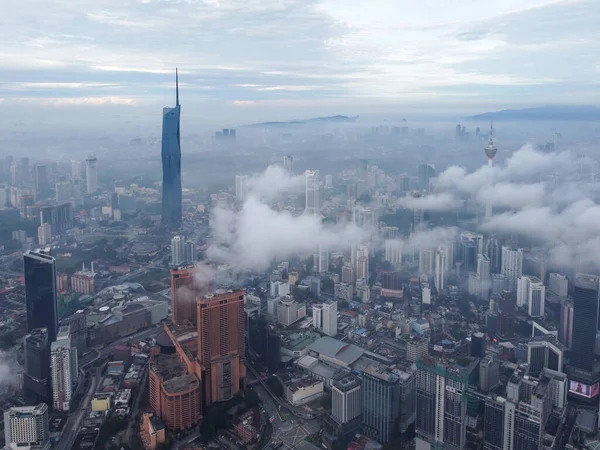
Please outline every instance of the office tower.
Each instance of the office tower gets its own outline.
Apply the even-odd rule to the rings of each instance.
[[[173,108],[167,107],[163,108],[162,141],[161,153],[163,174],[162,197],[162,225],[170,229],[177,229],[181,226],[182,220],[182,199],[181,166],[180,125],[180,110],[178,86],[178,75],[176,69],[176,106]]]
[[[299,303],[293,300],[293,298],[289,296],[280,297],[277,306],[277,318],[280,323],[285,326],[289,326],[305,317],[306,315],[306,305],[303,303]]]
[[[559,341],[568,348],[571,349],[572,347],[573,326],[574,312],[573,301],[563,300],[561,303],[561,307],[560,324],[558,336]]]
[[[328,173],[325,177],[325,188],[328,189],[332,189],[333,187],[333,175],[329,174]]]
[[[490,135],[488,144],[484,150],[486,155],[488,159],[488,167],[491,169],[493,165],[493,159],[497,153],[497,149],[493,142],[493,132],[492,125],[490,125]],[[486,205],[486,218],[490,218],[492,215],[492,205],[488,202]],[[492,180],[491,181],[492,174],[490,170],[490,180],[487,180],[491,186]]]
[[[48,170],[46,164],[36,164],[35,169],[35,185],[37,194],[42,194],[47,192],[49,185],[48,174]]]
[[[27,184],[29,183],[30,179],[29,158],[25,157],[20,157],[19,162],[18,169],[20,173],[20,178],[22,183]]]
[[[197,301],[198,353],[197,358],[203,372],[201,378],[204,384],[203,401],[204,405],[208,406],[215,402],[228,401],[239,392],[246,375],[245,358],[244,303],[245,294],[243,290],[236,290],[203,297]]]
[[[171,239],[171,266],[177,267],[183,264],[185,259],[185,254],[184,241],[182,237],[177,235]]]
[[[40,402],[49,403],[50,389],[49,390],[50,345],[47,329],[46,328],[35,329],[25,336],[24,343],[24,359],[23,390],[24,396],[30,403],[36,403]]]
[[[419,189],[420,191],[429,192],[431,191],[431,187],[430,180],[436,176],[436,172],[434,164],[421,164],[418,169]]]
[[[398,429],[399,433],[406,433],[411,425],[414,424],[416,415],[416,394],[415,390],[416,372],[416,367],[413,363],[412,365],[394,369],[393,373],[399,377],[400,397],[400,410],[398,422]]]
[[[402,260],[402,253],[403,245],[402,241],[395,239],[385,240],[385,260],[389,262],[389,263],[393,265],[397,265],[401,264]]]
[[[538,377],[544,368],[559,372],[563,371],[564,360],[566,351],[566,347],[555,339],[553,336],[550,335],[532,340],[528,343],[528,355],[527,362],[529,365],[529,375]]]
[[[51,243],[52,241],[52,229],[50,224],[48,223],[44,223],[38,227],[38,241],[40,246],[45,246]]]
[[[194,263],[197,259],[197,251],[195,242],[189,240],[185,242],[185,261],[189,263]]]
[[[498,240],[495,236],[490,236],[487,240],[485,247],[484,252],[488,257],[490,261],[490,273],[494,274],[496,273],[500,273],[501,269],[501,249]]]
[[[66,318],[61,320],[61,326],[69,326],[72,345],[76,347],[79,354],[83,354],[87,346],[87,325],[86,314],[80,311]]]
[[[323,309],[322,305],[313,305],[312,309],[313,317],[313,327],[320,330],[323,328]]]
[[[320,213],[320,204],[319,181],[319,170],[305,170],[305,194],[306,198],[305,203],[305,213],[313,215]]]
[[[380,227],[381,238],[386,241],[388,240],[397,239],[399,236],[399,229],[398,227],[386,226],[382,226],[384,227]]]
[[[491,356],[487,356],[482,359],[480,363],[479,374],[479,390],[485,393],[494,388],[495,388],[499,381],[499,372],[500,368],[498,362]]]
[[[592,356],[594,352],[599,311],[599,277],[585,274],[577,274],[574,281],[573,296],[573,323],[572,342],[570,358],[570,366],[589,372],[593,370],[594,359]]]
[[[337,423],[344,424],[360,416],[362,412],[362,401],[361,384],[359,379],[353,375],[348,375],[343,378],[332,383],[331,392],[332,390],[332,416]]]
[[[505,422],[513,423],[514,419],[514,411],[515,405],[505,398],[492,394],[485,399],[483,427],[484,450],[506,450],[514,448],[507,443],[512,442],[512,430],[506,430]]]
[[[24,256],[24,271],[27,323],[27,331],[30,332],[34,329],[39,328],[46,328],[50,342],[55,341],[58,330],[57,296],[56,289],[56,266],[55,259],[50,255],[40,252],[27,251]]]
[[[323,332],[327,335],[332,337],[337,335],[338,325],[338,319],[337,315],[338,311],[337,305],[338,307],[337,301],[332,301],[330,300],[323,303],[322,307],[323,311]]]
[[[352,285],[355,283],[356,279],[356,269],[354,265],[350,263],[345,263],[342,267],[341,280],[344,283]]]
[[[11,186],[20,186],[22,183],[20,176],[19,168],[17,164],[12,164],[9,169],[10,173],[10,182]]]
[[[96,193],[98,188],[98,177],[96,163],[97,161],[95,155],[92,154],[86,158],[86,191],[88,195],[92,195]]]
[[[545,310],[545,287],[539,278],[531,276],[522,276],[518,278],[517,289],[517,305],[526,309],[530,317],[543,317]]]
[[[246,198],[247,194],[247,185],[248,177],[245,175],[235,175],[235,198],[238,203],[243,203]]]
[[[470,350],[469,355],[473,357],[482,358],[485,356],[486,346],[486,338],[484,334],[480,332],[476,332],[471,335]]]
[[[48,417],[48,405],[41,403],[36,406],[13,407],[4,412],[4,421],[5,443],[6,448],[10,450],[37,448],[42,449],[50,449],[50,433]]]
[[[83,178],[83,162],[78,160],[71,160],[71,176],[72,180],[77,181],[81,181]]]
[[[477,273],[469,273],[469,293],[478,297],[483,300],[487,301],[489,297],[491,285],[490,270],[490,263],[489,258],[485,255],[479,255],[477,258]]]
[[[293,172],[293,156],[285,155],[287,156],[283,156],[283,168],[291,175]]]
[[[397,423],[400,412],[400,394],[399,377],[382,365],[372,364],[366,368],[363,373],[362,386],[362,397],[363,411],[362,416],[365,435],[381,443],[385,443],[394,439],[398,432]]]
[[[523,249],[509,246],[502,246],[502,261],[501,274],[505,277],[506,289],[516,294],[518,278],[522,276],[523,254]]]
[[[568,296],[568,280],[566,276],[558,273],[550,273],[549,278],[548,286],[548,290],[560,297],[565,298]]]
[[[432,275],[434,271],[435,255],[435,249],[427,249],[419,252],[419,273],[427,275]]]
[[[109,196],[109,205],[113,210],[119,209],[119,196],[117,192],[111,192]]]
[[[456,363],[422,359],[417,362],[416,391],[416,422],[417,448],[425,448],[418,445],[444,445],[448,448],[462,449],[466,443],[466,418],[467,400],[464,394],[470,385],[474,376],[475,371],[479,364],[479,359],[464,357],[460,364]]]
[[[357,256],[356,263],[356,275],[357,279],[361,279],[368,280],[369,276],[369,260],[368,256],[364,256],[364,254],[360,254],[360,256]]]
[[[77,380],[77,352],[75,347],[71,347],[70,326],[62,326],[59,330],[56,341],[51,344],[51,351],[50,355],[51,365],[52,385],[53,409],[61,411],[69,411],[72,392]]]
[[[70,203],[65,203],[65,204],[40,208],[40,224],[50,223],[51,227],[52,233],[55,236],[63,234],[69,229],[73,228],[72,208]]]
[[[545,425],[552,408],[552,404],[550,394],[548,387],[549,381],[545,379],[538,382],[531,379],[522,379],[521,384],[530,385],[525,387],[525,392],[532,392],[527,397],[523,396],[517,404],[514,413],[514,421],[512,425],[505,420],[505,429],[513,430],[511,448],[518,449],[539,449],[543,448],[545,432]],[[518,389],[522,391],[522,386]]]
[[[375,213],[372,209],[358,206],[354,206],[352,211],[353,215],[353,223],[360,227],[373,227],[376,223],[376,217]]]

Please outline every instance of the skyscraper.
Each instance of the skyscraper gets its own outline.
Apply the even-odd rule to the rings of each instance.
[[[572,347],[573,323],[574,310],[572,301],[564,300],[561,303],[561,307],[560,324],[558,336],[559,341],[568,348],[571,349]]]
[[[363,371],[362,389],[363,397],[362,401],[363,405],[363,415],[364,433],[369,437],[383,443],[393,440],[396,436],[398,432],[397,424],[400,413],[400,397],[401,393],[398,375],[388,370],[384,366],[376,364],[372,364]]]
[[[185,257],[185,251],[184,240],[181,236],[177,235],[172,238],[171,243],[171,265],[175,267],[179,266],[184,263]]]
[[[34,403],[42,402],[49,403],[49,389],[50,345],[48,337],[48,331],[44,328],[39,329],[35,329],[25,336],[24,343],[24,359],[25,371],[23,377],[23,390],[24,396],[29,402]]]
[[[517,291],[517,305],[526,309],[530,317],[543,317],[545,312],[545,287],[539,278],[532,276],[522,276],[518,278]]]
[[[491,169],[493,165],[493,159],[497,153],[497,149],[493,142],[493,127],[491,123],[490,128],[490,133],[488,145],[485,147],[484,151],[488,159],[488,167]],[[492,203],[486,203],[486,208],[485,212],[486,218],[491,217],[492,213]],[[491,178],[489,181],[490,185],[492,184]]]
[[[228,401],[239,392],[246,374],[245,359],[244,302],[245,294],[243,290],[238,290],[203,296],[197,302],[198,352],[197,358],[202,370],[203,394],[203,401],[205,408],[215,402]]]
[[[323,314],[323,331],[326,335],[331,336],[336,336],[338,329],[338,319],[337,314],[338,310],[337,306],[337,301],[330,301],[323,302],[322,308]]]
[[[35,182],[36,192],[39,194],[43,194],[47,192],[49,186],[47,165],[43,164],[37,164],[35,167]]]
[[[294,173],[293,172],[293,156],[287,155],[283,157],[283,168],[290,174]]]
[[[522,275],[523,255],[523,249],[510,246],[502,246],[501,274],[505,276],[506,289],[510,291],[516,295],[518,279]]]
[[[27,324],[27,331],[30,332],[34,329],[39,328],[46,328],[48,331],[49,342],[53,342],[56,338],[58,330],[57,295],[56,290],[56,270],[55,259],[51,256],[45,253],[28,251],[24,256],[24,270]]]
[[[161,153],[163,173],[162,198],[162,225],[171,229],[177,229],[181,226],[182,220],[182,200],[181,167],[180,126],[180,110],[178,86],[178,74],[176,69],[176,106],[172,108],[168,107],[163,108],[162,143]]]
[[[247,185],[248,177],[245,175],[235,175],[235,198],[238,203],[243,203],[246,198],[247,192]]]
[[[574,281],[573,304],[573,320],[572,343],[570,358],[570,366],[588,372],[592,372],[594,360],[593,356],[596,338],[597,324],[599,312],[599,277],[585,274],[577,274]]]
[[[332,394],[332,416],[337,423],[344,424],[360,416],[362,412],[362,400],[360,379],[352,375],[348,375],[343,378],[333,383],[331,388]]]
[[[65,411],[69,411],[71,397],[77,378],[77,351],[75,347],[71,347],[70,327],[68,325],[60,328],[56,341],[51,344],[51,351],[50,356],[52,380],[52,388],[53,406],[55,410]]]
[[[319,182],[319,170],[305,170],[305,192],[306,198],[305,209],[305,213],[313,215],[320,213],[320,205]]]
[[[91,195],[97,192],[98,178],[96,164],[96,157],[92,153],[86,160],[86,174],[87,194]]]

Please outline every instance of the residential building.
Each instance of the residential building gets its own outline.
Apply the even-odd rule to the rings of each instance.
[[[6,448],[13,450],[17,450],[50,449],[50,435],[48,417],[48,405],[41,403],[36,406],[13,407],[4,412],[4,422],[5,444]]]
[[[78,372],[77,361],[77,351],[75,347],[71,347],[70,326],[62,326],[59,330],[56,341],[51,344],[51,352],[50,356],[51,364],[53,408],[59,411],[69,411],[72,393],[77,381]]]
[[[342,424],[349,422],[362,414],[362,396],[360,379],[353,375],[348,375],[343,378],[334,382],[331,387],[332,397],[332,416],[337,423]]]

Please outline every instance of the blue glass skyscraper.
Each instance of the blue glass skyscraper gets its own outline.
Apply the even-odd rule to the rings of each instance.
[[[163,176],[162,197],[162,225],[170,229],[177,229],[181,226],[182,220],[182,200],[181,167],[180,126],[180,109],[178,87],[178,74],[176,69],[176,106],[172,108],[168,107],[163,108],[162,143],[161,155],[162,159]]]

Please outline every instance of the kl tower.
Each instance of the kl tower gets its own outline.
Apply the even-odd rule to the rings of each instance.
[[[488,166],[490,169],[493,165],[493,159],[497,153],[497,149],[493,142],[493,122],[490,125],[490,135],[488,145],[484,148],[485,153],[488,158]],[[492,216],[492,206],[489,202],[486,204],[485,217],[488,218]],[[491,183],[491,175],[490,173],[490,185]]]

